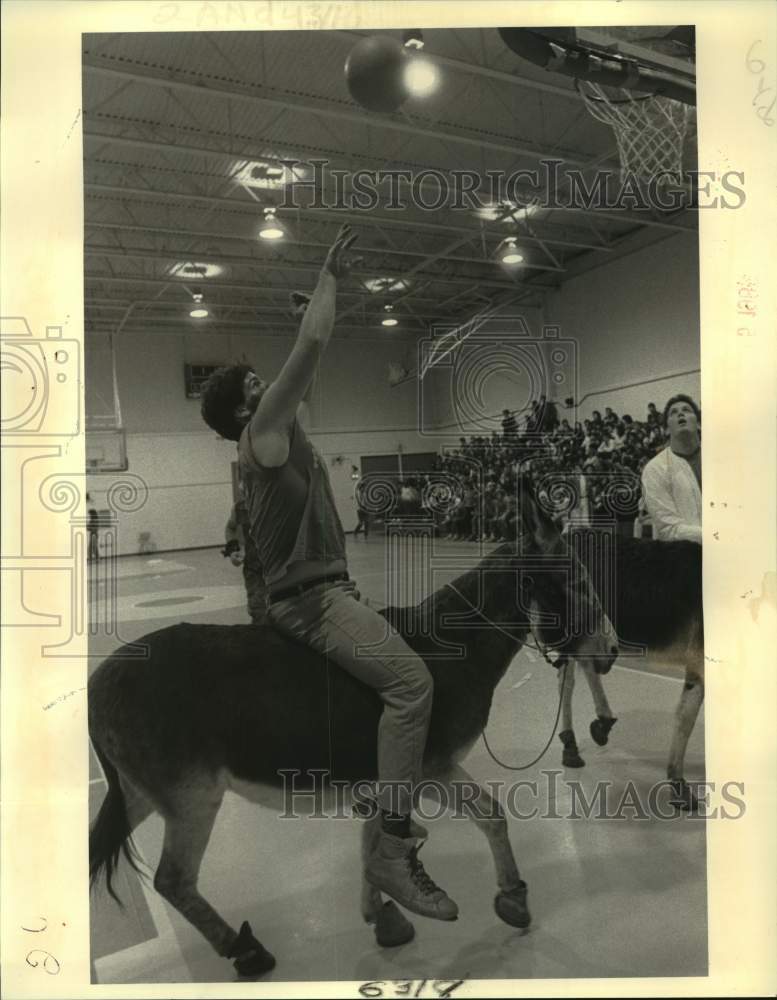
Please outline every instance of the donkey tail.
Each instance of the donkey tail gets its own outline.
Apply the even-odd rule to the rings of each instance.
[[[118,771],[101,750],[93,741],[93,747],[104,772],[108,785],[108,789],[97,816],[90,828],[89,843],[90,888],[94,886],[104,868],[108,892],[121,907],[123,903],[112,886],[112,880],[118,864],[120,852],[124,855],[131,866],[142,878],[145,874],[138,865],[142,863],[131,837],[132,830],[127,813],[126,804],[120,784]]]

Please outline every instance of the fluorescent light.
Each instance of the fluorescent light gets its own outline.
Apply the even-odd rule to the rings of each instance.
[[[404,72],[404,82],[411,96],[423,98],[429,96],[438,88],[440,81],[440,74],[438,68],[428,59],[421,57],[412,57],[408,62]]]

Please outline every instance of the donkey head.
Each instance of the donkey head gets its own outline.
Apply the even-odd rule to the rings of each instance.
[[[529,614],[535,635],[542,645],[563,655],[591,663],[597,673],[607,673],[618,654],[617,638],[586,569],[562,537],[554,522],[538,503],[531,488],[524,480],[518,486],[517,538],[514,544],[519,572],[519,607]]]

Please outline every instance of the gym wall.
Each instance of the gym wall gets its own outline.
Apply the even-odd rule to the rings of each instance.
[[[235,445],[220,439],[202,423],[199,401],[184,397],[184,363],[228,363],[244,358],[266,377],[274,378],[288,354],[293,338],[194,334],[175,335],[154,331],[117,337],[116,364],[123,421],[126,428],[130,471],[147,481],[149,500],[138,513],[121,515],[120,554],[138,552],[138,534],[148,532],[159,551],[220,544],[232,500],[230,465],[235,456]],[[400,444],[406,452],[429,451],[429,442],[415,432],[416,385],[412,381],[392,389],[387,382],[388,361],[398,358],[397,342],[331,341],[323,360],[318,387],[311,402],[311,436],[327,461],[338,506],[346,531],[356,525],[351,464],[358,465],[360,456],[395,452]],[[103,338],[86,337],[87,413],[104,413],[110,402],[110,358]],[[120,475],[87,475],[87,487],[97,508],[104,506],[107,487]]]
[[[590,393],[598,393],[583,401],[578,419],[588,418],[593,410],[611,406],[617,414],[630,413],[634,419],[644,419],[648,402],[654,401],[659,409],[673,393],[684,392],[700,401],[700,374],[666,378],[670,374],[700,368],[699,269],[697,234],[674,234],[654,245],[572,279],[549,296],[546,308],[547,323],[559,324],[563,337],[572,337],[578,342],[580,399]],[[613,387],[653,378],[661,380],[618,392]]]
[[[197,401],[184,398],[184,362],[215,363],[245,358],[263,374],[273,378],[287,356],[291,338],[154,333],[118,337],[116,363],[131,471],[149,483],[149,501],[139,513],[123,516],[119,551],[137,552],[139,533],[148,531],[159,550],[219,544],[231,501],[230,465],[235,449],[203,426]],[[640,419],[652,399],[660,408],[670,395],[681,390],[700,400],[700,375],[664,376],[700,366],[697,238],[682,234],[568,281],[559,291],[549,294],[545,308],[504,309],[507,315],[521,314],[533,338],[541,337],[544,324],[558,324],[560,338],[576,342],[578,399],[593,392],[580,406],[579,419],[607,405]],[[362,455],[395,453],[400,444],[405,452],[427,452],[456,441],[459,435],[485,432],[455,405],[450,366],[429,372],[422,387],[425,435],[418,432],[418,383],[414,379],[391,389],[387,380],[388,363],[402,357],[415,360],[415,348],[394,338],[383,343],[332,340],[326,353],[312,404],[312,438],[327,460],[340,513],[347,531],[356,524],[350,470]],[[493,427],[502,408],[519,406],[531,388],[525,376],[498,369],[478,382],[477,412],[494,415]],[[86,351],[87,413],[104,412],[106,400],[95,398],[97,387],[107,396],[109,356],[88,336]],[[87,476],[88,488],[98,507],[113,476]],[[659,377],[660,381],[621,391],[614,387],[637,380]],[[497,322],[481,330],[481,336],[499,332],[504,324]],[[548,348],[541,348],[546,371],[552,367]]]

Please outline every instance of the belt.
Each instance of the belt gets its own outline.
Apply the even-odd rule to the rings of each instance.
[[[270,604],[296,596],[300,596],[309,590],[324,583],[346,581],[350,580],[348,572],[342,572],[342,573],[315,578],[301,583],[289,586],[270,594],[268,599]]]

